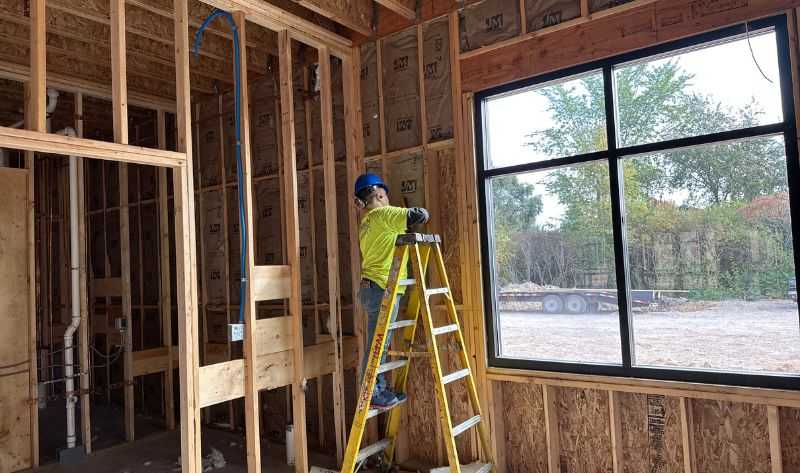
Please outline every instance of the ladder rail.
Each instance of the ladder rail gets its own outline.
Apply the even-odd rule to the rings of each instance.
[[[431,353],[430,362],[435,380],[435,390],[439,405],[439,418],[444,435],[444,440],[450,466],[450,473],[462,473],[457,448],[453,434],[453,427],[446,390],[442,380],[443,376],[438,344],[434,332],[434,325],[428,298],[424,296],[419,304],[426,334],[426,342],[428,349]],[[412,267],[422,294],[424,295],[427,288],[425,282],[422,278],[422,264],[417,244],[411,252]],[[434,259],[439,260],[438,244],[434,249]]]
[[[411,290],[406,308],[405,319],[415,319],[415,324],[404,328],[401,348],[411,350],[418,325],[421,303],[423,292],[419,283],[423,279],[415,275],[416,283]],[[385,430],[385,435],[392,440],[390,444],[384,451],[384,459],[389,465],[393,462],[396,446],[396,439],[402,419],[402,411],[393,409],[388,415]],[[411,362],[395,375],[393,388],[394,392],[405,393]],[[422,248],[422,278],[426,275],[431,251],[430,248]],[[414,252],[413,248],[408,246],[410,254]]]
[[[446,297],[446,303],[447,311],[450,323],[455,324],[457,328],[455,332],[456,340],[459,346],[459,354],[462,367],[469,370],[469,375],[466,376],[469,394],[473,408],[474,414],[482,419],[484,419],[478,391],[469,357],[466,350],[466,346],[454,301],[450,292]],[[489,461],[493,463],[492,453],[493,451],[486,422],[482,421],[477,424],[479,437],[483,450]],[[450,287],[445,265],[439,243],[435,243],[434,262],[437,272],[445,287]]]
[[[371,407],[371,399],[379,373],[393,368],[393,386],[396,393],[406,392],[412,357],[385,363],[381,369],[381,358],[392,342],[400,341],[403,345],[398,353],[412,349],[420,318],[422,318],[425,332],[427,353],[434,378],[440,426],[444,434],[450,473],[462,473],[455,437],[477,426],[484,457],[490,462],[481,467],[480,471],[494,471],[491,445],[474,376],[447,275],[438,235],[405,234],[397,238],[387,286],[382,300],[376,328],[370,349],[342,467],[341,473],[353,473],[361,460],[381,452],[387,465],[392,464],[403,412],[397,407],[405,403],[383,409]],[[454,427],[445,385],[465,378],[474,416]],[[455,336],[462,368],[444,376],[437,337],[446,333]],[[384,439],[362,449],[367,420],[381,413],[388,413]],[[435,294],[444,294],[448,325],[435,328],[429,298]],[[403,323],[392,326],[390,318],[401,290],[410,285]],[[440,289],[428,290],[426,279],[429,275],[437,277]],[[410,263],[414,279],[399,279],[400,272]],[[432,257],[435,271],[429,271]]]
[[[370,354],[360,390],[355,413],[349,437],[341,471],[352,473],[355,469],[371,405],[371,400],[377,379],[378,370],[383,352],[390,318],[399,290],[398,280],[401,270],[408,260],[409,248],[404,246],[396,246],[386,290],[383,297],[374,336],[370,348]]]

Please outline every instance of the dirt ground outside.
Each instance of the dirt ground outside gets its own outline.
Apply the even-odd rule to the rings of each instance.
[[[732,301],[698,302],[658,309],[635,310],[632,316],[636,365],[648,366],[758,372],[800,373],[800,321],[797,304],[790,300]],[[621,364],[618,312],[614,311],[574,315],[566,314],[549,314],[532,310],[526,311],[505,311],[500,313],[500,356],[512,358],[612,364]]]

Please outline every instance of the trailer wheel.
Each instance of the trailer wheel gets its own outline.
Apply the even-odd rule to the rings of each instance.
[[[542,306],[545,313],[553,314],[562,312],[564,307],[564,303],[560,296],[551,294],[544,297],[542,301]]]
[[[588,308],[588,303],[586,299],[581,295],[571,294],[566,297],[565,306],[568,313],[573,314],[581,314],[586,312]]]

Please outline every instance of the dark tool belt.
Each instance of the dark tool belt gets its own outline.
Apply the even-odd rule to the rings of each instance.
[[[380,285],[379,285],[373,281],[368,279],[362,278],[360,285],[360,288],[365,288],[363,289],[370,288],[380,288]]]

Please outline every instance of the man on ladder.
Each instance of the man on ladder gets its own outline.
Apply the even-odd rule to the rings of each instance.
[[[387,285],[397,237],[406,233],[408,228],[414,225],[427,223],[430,214],[423,208],[406,208],[391,206],[388,197],[388,188],[379,176],[367,173],[361,176],[355,181],[355,205],[364,212],[359,229],[359,240],[362,259],[361,274],[362,278],[359,294],[359,298],[368,321],[368,330],[361,367],[364,374],[369,354],[369,348],[375,333],[382,299]],[[405,399],[405,394],[393,392],[388,386],[384,374],[379,374],[372,396],[372,405],[379,408],[389,408]],[[395,321],[399,308],[399,303],[395,302],[391,320]],[[401,278],[405,280],[407,269],[403,268]],[[404,292],[403,287],[400,294]]]
[[[420,208],[401,208],[388,205],[388,189],[379,177],[373,174],[364,174],[357,179],[355,187],[356,206],[366,211],[362,219],[359,235],[362,258],[362,283],[359,296],[369,321],[366,355],[362,363],[363,375],[355,413],[340,473],[355,473],[368,458],[382,453],[384,469],[392,464],[401,415],[398,404],[405,400],[404,393],[412,359],[423,356],[428,358],[433,374],[440,421],[447,453],[450,473],[488,473],[494,470],[492,463],[475,463],[464,468],[460,463],[455,439],[473,427],[478,427],[479,438],[486,457],[491,455],[487,428],[481,417],[481,409],[476,386],[469,365],[469,359],[445,269],[440,237],[436,235],[406,234],[406,227],[427,222],[429,212]],[[459,381],[466,382],[473,416],[455,425],[450,413],[446,385]],[[385,425],[385,437],[374,444],[362,447],[367,420],[383,413],[388,415]],[[439,344],[443,337],[451,337],[461,368],[449,373],[443,373]],[[447,318],[446,325],[435,327],[429,300],[435,296],[444,298]],[[426,350],[419,350],[414,347],[415,334],[420,318],[426,335]],[[443,288],[427,288],[429,260]],[[399,299],[406,287],[411,287],[402,320],[396,320],[399,308]],[[388,389],[384,373],[394,371],[394,389]],[[399,350],[390,351],[388,347],[393,338],[401,345]],[[409,279],[407,273],[409,262],[413,270],[413,277]],[[386,362],[387,351],[394,359]]]

